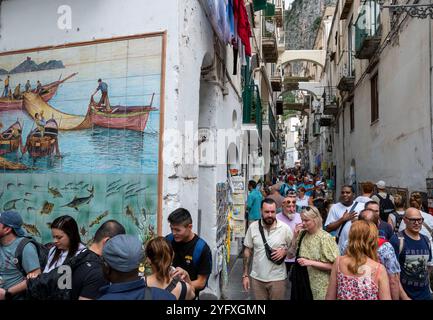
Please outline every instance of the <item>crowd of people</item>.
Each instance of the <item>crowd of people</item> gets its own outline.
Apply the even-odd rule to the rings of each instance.
[[[126,234],[124,227],[117,220],[108,220],[98,228],[89,247],[82,243],[78,226],[74,218],[67,215],[56,218],[50,225],[53,242],[44,245],[27,236],[23,228],[23,220],[17,211],[7,211],[0,213],[0,300],[143,300],[189,300],[196,299],[205,287],[212,268],[212,259],[210,249],[206,242],[192,231],[192,219],[188,210],[180,208],[171,213],[168,218],[172,233],[164,237],[153,238],[143,245],[138,236]],[[62,275],[67,275],[68,267],[70,271],[70,286],[64,284]]]
[[[271,185],[250,181],[248,187],[247,211],[248,227],[244,243],[242,281],[245,290],[250,290],[255,299],[274,300],[287,299],[286,289],[290,287],[290,300],[432,300],[433,265],[432,252],[433,216],[426,212],[420,193],[413,191],[408,202],[399,194],[392,195],[386,192],[386,185],[384,181],[362,183],[360,195],[356,198],[354,188],[350,185],[342,186],[338,201],[334,203],[326,181],[320,177],[292,169],[273,181]]]

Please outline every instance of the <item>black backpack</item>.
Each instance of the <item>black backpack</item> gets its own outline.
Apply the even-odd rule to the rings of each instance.
[[[49,244],[45,245],[40,243],[33,238],[26,236],[21,240],[16,249],[15,254],[15,259],[14,261],[18,270],[26,277],[27,275],[26,271],[22,268],[23,253],[24,249],[27,244],[32,243],[36,248],[39,260],[40,268],[42,272],[47,264],[50,246]]]
[[[398,233],[400,225],[404,215],[401,215],[399,214],[395,211],[391,212],[391,213],[395,218],[395,220],[394,233]]]
[[[380,207],[380,217],[383,221],[387,222],[388,221],[388,217],[391,212],[395,211],[395,207],[393,202],[391,201],[390,196],[391,195],[387,194],[386,198],[382,198],[379,194],[376,194],[380,201],[379,205]]]
[[[67,265],[71,268],[71,273],[73,273],[78,266],[88,261],[88,256],[92,251],[85,249],[76,256],[66,259],[64,263],[60,266],[55,268],[49,272],[40,274],[38,277],[27,280],[27,300],[71,300],[72,288],[60,288],[59,283],[60,277],[66,275],[58,269]],[[72,286],[72,279],[70,279],[71,283]]]

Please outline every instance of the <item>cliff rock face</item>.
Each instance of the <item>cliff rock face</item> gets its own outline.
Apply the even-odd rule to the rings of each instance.
[[[327,5],[335,5],[338,0],[294,0],[292,4],[291,9],[285,12],[286,49],[293,50],[302,50],[312,49],[318,27],[319,27],[321,18],[324,10]]]

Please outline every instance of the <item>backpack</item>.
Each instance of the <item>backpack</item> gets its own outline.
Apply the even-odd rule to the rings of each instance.
[[[391,212],[395,211],[395,207],[393,203],[390,198],[390,196],[391,195],[387,194],[386,198],[382,198],[379,194],[376,194],[380,201],[379,205],[380,207],[380,217],[384,222],[388,221],[388,217]]]
[[[44,245],[35,240],[34,238],[26,236],[21,240],[16,249],[15,254],[15,261],[16,267],[26,278],[27,274],[23,267],[22,268],[23,252],[25,247],[28,243],[32,243],[36,248],[39,260],[40,267],[41,271],[43,271],[48,261],[49,245]]]
[[[60,288],[58,284],[61,277],[65,275],[64,273],[59,271],[59,268],[66,265],[69,265],[73,274],[76,268],[82,264],[88,261],[87,257],[92,251],[85,249],[74,257],[68,258],[65,261],[61,266],[55,268],[49,272],[45,273],[41,273],[38,277],[27,280],[27,300],[71,300],[72,288]],[[71,283],[72,285],[72,279],[70,279]]]
[[[404,248],[405,238],[403,232],[398,232],[397,234],[399,241],[399,248],[398,255],[399,257]],[[430,242],[428,238],[424,235],[420,233],[420,237],[427,243],[429,250],[431,250],[430,246]]]
[[[195,245],[193,252],[192,261],[195,268],[198,268],[199,261],[206,243],[202,238],[198,237],[198,239]],[[171,233],[165,237],[171,244],[174,240],[174,237],[172,233]],[[210,261],[210,265],[212,266],[212,259],[211,254],[209,257]],[[207,286],[209,275],[208,276],[205,287],[206,286]]]
[[[391,212],[391,213],[395,218],[395,220],[394,233],[398,233],[399,228],[401,224],[403,217],[404,216],[399,214],[395,211]]]

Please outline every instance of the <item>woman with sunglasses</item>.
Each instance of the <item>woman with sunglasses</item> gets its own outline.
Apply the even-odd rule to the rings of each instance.
[[[296,263],[302,266],[306,266],[308,271],[308,276],[313,297],[314,300],[324,300],[329,282],[330,273],[333,264],[339,254],[338,246],[333,238],[330,234],[323,230],[322,225],[322,217],[318,209],[312,206],[307,206],[301,213],[302,223],[296,226],[292,243],[290,256],[294,256],[293,252],[298,246],[300,241],[299,256]]]

